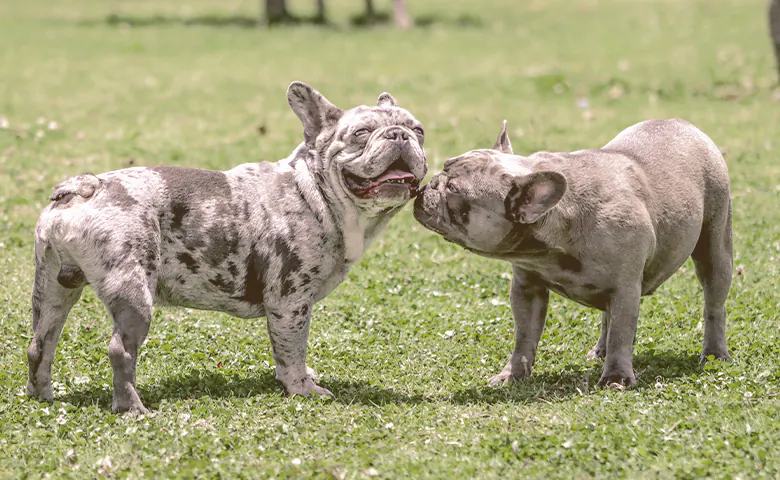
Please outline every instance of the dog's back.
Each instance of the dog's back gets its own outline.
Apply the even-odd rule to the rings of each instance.
[[[680,204],[679,196],[700,192],[704,194],[704,204],[710,203],[723,196],[728,197],[729,182],[727,166],[719,150],[713,141],[699,129],[686,121],[678,119],[669,120],[651,120],[639,123],[624,130],[600,150],[622,153],[641,167],[661,205],[672,203]]]

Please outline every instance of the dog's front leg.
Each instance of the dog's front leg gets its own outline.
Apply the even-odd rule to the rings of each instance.
[[[515,266],[510,293],[511,306],[515,322],[515,347],[510,359],[503,371],[489,380],[491,386],[526,377],[531,373],[537,347],[544,327],[549,299],[549,290],[542,284],[531,281],[527,273]]]
[[[639,284],[622,287],[616,291],[608,302],[606,315],[608,319],[608,334],[606,340],[606,357],[599,385],[604,386],[615,384],[631,387],[636,385],[636,380],[632,365],[633,350],[637,326],[641,293],[641,288]]]
[[[312,377],[312,372],[306,368],[307,343],[311,314],[311,305],[305,304],[291,308],[287,308],[280,312],[269,312],[267,316],[269,336],[272,347],[273,356],[276,366],[276,377],[285,387],[287,394],[308,396],[311,392],[321,395],[333,395],[330,391],[317,385]]]

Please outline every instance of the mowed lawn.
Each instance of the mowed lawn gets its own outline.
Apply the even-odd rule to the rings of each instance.
[[[187,0],[180,2],[72,0],[56,1],[0,2],[0,478],[87,478],[104,475],[120,478],[368,478],[778,478],[780,474],[780,271],[780,93],[768,34],[764,0],[409,0],[408,7],[421,26],[406,32],[388,26],[353,28],[348,19],[362,11],[361,0],[329,1],[332,26],[299,25],[265,30],[252,27],[258,1]],[[54,363],[54,404],[26,398],[26,349],[30,339],[34,224],[55,183],[79,173],[158,164],[227,169],[240,163],[285,158],[302,139],[302,128],[287,104],[284,90],[293,79],[309,82],[342,108],[376,101],[379,92],[389,91],[427,126],[426,150],[433,173],[449,158],[470,149],[489,147],[506,118],[517,154],[545,149],[568,150],[600,147],[626,126],[645,119],[683,117],[703,129],[721,148],[730,168],[734,214],[735,276],[728,302],[728,343],[735,362],[699,367],[703,299],[690,262],[642,304],[634,363],[640,386],[624,391],[595,388],[602,366],[584,357],[599,335],[600,315],[554,295],[532,378],[521,383],[490,389],[486,380],[503,368],[513,345],[508,265],[474,256],[421,228],[406,207],[334,294],[315,307],[308,358],[335,399],[285,398],[277,383],[264,319],[240,320],[221,313],[180,309],[159,309],[140,357],[138,385],[151,414],[134,418],[111,414],[111,370],[106,351],[112,325],[101,303],[88,288],[67,322]],[[314,1],[289,0],[297,14],[312,14]]]

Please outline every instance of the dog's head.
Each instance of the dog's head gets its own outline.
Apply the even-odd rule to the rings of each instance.
[[[305,142],[316,157],[317,165],[339,195],[346,195],[361,211],[378,214],[400,207],[416,194],[417,188],[427,172],[427,163],[423,148],[424,132],[422,124],[408,111],[398,106],[395,99],[389,93],[381,93],[376,107],[360,106],[344,111],[330,103],[323,95],[304,83],[294,82],[289,86],[287,94],[290,105],[303,124]]]
[[[492,149],[473,150],[447,161],[442,172],[434,176],[429,184],[420,189],[414,205],[414,217],[425,227],[442,235],[447,240],[479,253],[499,255],[512,252],[525,237],[531,226],[542,219],[561,199],[567,188],[566,179],[561,173],[549,170],[535,171],[522,164],[521,157],[513,155],[505,121],[501,133]]]

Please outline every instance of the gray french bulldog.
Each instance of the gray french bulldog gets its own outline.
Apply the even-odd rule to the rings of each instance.
[[[718,359],[730,360],[726,342],[726,300],[732,276],[731,206],[727,166],[718,148],[709,137],[685,120],[649,121],[628,127],[602,148],[568,153],[540,152],[526,157],[513,154],[505,123],[493,149],[474,150],[447,161],[442,171],[420,190],[414,204],[414,215],[423,226],[479,255],[509,261],[512,265],[511,306],[515,321],[515,347],[507,366],[489,382],[493,385],[529,376],[545,321],[550,290],[577,302],[602,311],[601,336],[587,357],[605,359],[600,385],[635,386],[632,358],[641,296],[650,295],[691,256],[704,293],[704,335],[702,361],[711,355]]]
[[[36,270],[32,298],[34,335],[28,350],[29,372],[27,393],[51,401],[51,368],[58,339],[69,312],[89,283],[113,317],[114,329],[108,351],[113,369],[113,411],[145,412],[136,387],[137,353],[149,330],[153,304],[222,311],[246,319],[266,316],[277,376],[289,394],[331,394],[316,383],[306,365],[307,341],[313,304],[331,293],[399,210],[411,199],[427,170],[423,126],[387,92],[379,96],[377,107],[360,106],[343,112],[307,84],[293,82],[288,89],[286,98],[303,125],[304,140],[289,157],[276,163],[247,163],[224,172],[178,167],[129,168],[99,175],[83,174],[57,185],[37,224],[35,235]]]

